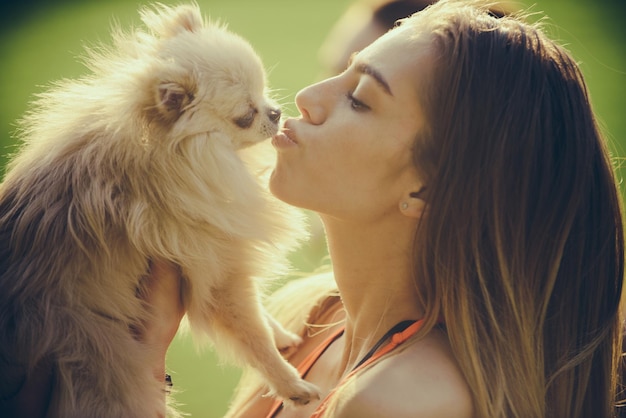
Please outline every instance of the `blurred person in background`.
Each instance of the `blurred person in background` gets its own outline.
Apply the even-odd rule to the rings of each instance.
[[[351,55],[367,46],[394,26],[398,20],[409,16],[423,9],[435,1],[429,0],[360,0],[352,3],[339,18],[323,42],[318,54],[321,65],[324,70],[323,77],[338,74],[345,70]],[[495,16],[501,17],[513,9],[504,2],[499,2],[490,6],[490,12]]]

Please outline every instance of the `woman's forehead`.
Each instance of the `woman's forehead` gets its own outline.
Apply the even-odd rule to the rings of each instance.
[[[431,46],[427,35],[408,26],[406,27],[399,27],[388,32],[356,55],[352,60],[357,64],[366,64],[379,71],[381,75],[387,79],[393,91],[393,84],[402,83],[407,83],[407,77],[414,80],[416,75],[420,77],[425,76],[431,61]],[[402,90],[400,85],[394,90]]]

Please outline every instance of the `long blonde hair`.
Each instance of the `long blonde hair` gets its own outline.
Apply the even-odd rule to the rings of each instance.
[[[492,18],[481,5],[443,0],[401,23],[415,26],[416,32],[431,34],[434,71],[422,99],[429,127],[416,141],[414,163],[427,180],[427,215],[416,232],[416,278],[428,310],[429,324],[444,316],[450,342],[474,397],[477,417],[612,417],[615,413],[615,390],[621,338],[619,308],[624,268],[624,247],[620,199],[607,146],[597,126],[581,71],[568,52],[546,36],[538,24],[524,23],[521,17]]]

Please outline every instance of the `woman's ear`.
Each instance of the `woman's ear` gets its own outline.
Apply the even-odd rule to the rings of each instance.
[[[405,197],[400,203],[400,212],[404,215],[411,218],[421,218],[426,210],[426,204],[425,195],[426,187],[422,186],[416,191],[412,191],[408,193]]]

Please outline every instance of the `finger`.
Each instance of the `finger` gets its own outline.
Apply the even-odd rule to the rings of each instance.
[[[157,260],[152,263],[148,279],[147,286],[146,302],[152,307],[153,311],[167,316],[171,315],[180,318],[184,315],[184,309],[181,292],[181,277],[180,270],[172,264],[161,260]]]

